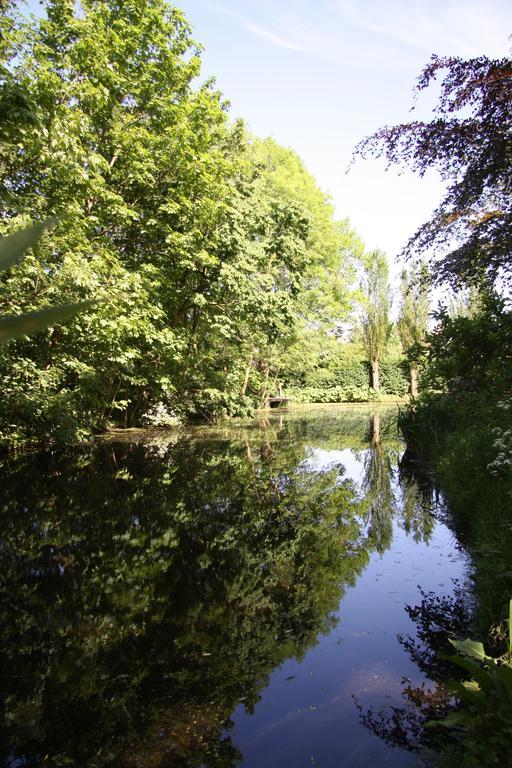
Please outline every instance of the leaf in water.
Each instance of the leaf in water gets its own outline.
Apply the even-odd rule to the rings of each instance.
[[[52,307],[37,311],[25,313],[25,314],[0,318],[0,344],[14,338],[42,330],[56,323],[60,323],[71,316],[92,306],[98,302],[92,301],[85,301],[77,303]]]
[[[45,229],[56,221],[55,219],[49,219],[44,222],[4,237],[0,239],[0,270],[5,270],[17,263],[21,260],[25,252],[35,244],[41,236]]]

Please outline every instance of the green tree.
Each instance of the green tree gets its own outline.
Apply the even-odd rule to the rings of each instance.
[[[448,310],[451,317],[468,317],[473,318],[485,311],[485,299],[482,290],[478,287],[473,285],[454,292],[450,297],[448,303]]]
[[[379,364],[385,353],[392,327],[389,317],[390,303],[390,290],[388,280],[388,265],[386,256],[381,250],[374,250],[364,255],[362,261],[362,278],[361,282],[362,296],[362,318],[361,322],[363,343],[371,366],[372,388],[377,392],[380,386],[379,377]]]
[[[351,227],[348,219],[336,221],[334,206],[329,196],[321,190],[296,153],[279,145],[271,139],[251,140],[250,152],[255,164],[262,169],[267,189],[266,195],[272,206],[279,200],[288,199],[303,210],[309,226],[306,244],[308,257],[296,310],[301,321],[319,327],[331,329],[345,320],[352,307],[353,299],[352,283],[355,277],[355,262],[362,255],[364,246],[359,236]]]
[[[135,0],[127,5],[108,0],[48,0],[45,18],[26,24],[9,3],[2,18],[6,41],[1,48],[0,99],[15,88],[30,106],[32,119],[13,119],[0,147],[1,196],[3,235],[63,211],[59,226],[44,236],[23,263],[15,267],[0,287],[0,296],[5,314],[36,311],[46,304],[67,304],[93,297],[102,300],[94,314],[87,312],[71,325],[17,341],[0,351],[0,370],[6,387],[0,410],[5,423],[4,440],[24,440],[38,433],[66,440],[103,427],[112,420],[127,425],[138,423],[150,409],[207,416],[244,411],[258,401],[263,380],[276,378],[275,359],[295,329],[303,296],[309,296],[309,314],[336,299],[338,309],[323,313],[332,315],[344,312],[348,227],[332,222],[332,208],[296,156],[269,141],[259,153],[256,142],[247,140],[242,123],[229,124],[225,103],[211,82],[192,87],[200,71],[199,52],[182,13],[161,0]]]
[[[56,435],[82,428],[100,427],[116,413],[126,424],[137,419],[152,399],[160,400],[172,392],[181,356],[187,345],[187,327],[195,322],[193,311],[207,261],[219,262],[215,247],[230,192],[236,134],[227,129],[225,112],[219,96],[209,84],[193,92],[189,83],[199,72],[198,54],[182,14],[158,0],[137,0],[129,5],[104,2],[48,2],[47,16],[24,33],[24,49],[8,62],[14,81],[29,95],[37,110],[37,122],[25,130],[22,141],[3,143],[0,162],[4,180],[2,228],[7,232],[32,219],[43,219],[61,210],[66,214],[57,230],[43,238],[33,252],[2,286],[2,300],[7,311],[36,310],[42,302],[63,303],[95,296],[104,300],[98,313],[86,315],[63,332],[57,329],[28,342],[19,342],[2,355],[2,367],[7,386],[5,409],[30,431],[41,429]]]
[[[420,345],[424,342],[427,332],[427,324],[429,309],[429,295],[427,283],[428,277],[428,269],[424,263],[419,262],[408,270],[402,270],[400,287],[401,299],[400,313],[397,324],[403,350],[409,361],[410,369],[410,394],[415,398],[418,393],[418,357]]]

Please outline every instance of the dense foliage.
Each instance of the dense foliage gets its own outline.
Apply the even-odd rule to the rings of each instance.
[[[98,299],[98,305],[73,323],[12,343],[1,351],[0,370],[5,384],[2,405],[2,439],[22,441],[44,433],[49,438],[71,439],[115,421],[128,425],[188,414],[210,417],[222,413],[243,413],[263,400],[276,384],[276,359],[285,344],[313,317],[328,325],[345,318],[349,305],[350,262],[361,245],[347,223],[335,223],[332,206],[292,151],[247,137],[241,123],[230,124],[225,103],[211,82],[193,85],[200,71],[199,51],[182,13],[161,0],[137,0],[127,5],[113,2],[49,0],[45,17],[30,23],[18,16],[15,4],[2,5],[0,103],[7,118],[0,148],[0,173],[2,181],[0,227],[5,234],[59,213],[59,222],[1,282],[1,301],[6,314],[37,310],[44,305]]]

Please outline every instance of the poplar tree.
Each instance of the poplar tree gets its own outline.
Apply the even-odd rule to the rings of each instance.
[[[379,250],[373,250],[363,256],[362,264],[363,268],[361,285],[363,296],[362,336],[365,349],[371,368],[371,385],[375,392],[380,389],[379,375],[379,365],[385,353],[392,327],[389,317],[390,305],[390,292],[388,280],[388,263],[385,253]]]
[[[409,361],[410,371],[410,393],[414,398],[418,393],[418,359],[419,346],[425,339],[427,332],[427,324],[429,308],[429,295],[427,283],[428,277],[428,271],[426,265],[420,262],[412,266],[409,270],[402,270],[400,287],[401,299],[400,313],[397,325],[403,350]]]

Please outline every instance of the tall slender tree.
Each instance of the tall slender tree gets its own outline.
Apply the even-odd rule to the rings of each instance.
[[[409,361],[410,369],[410,394],[415,398],[418,393],[418,345],[424,341],[427,331],[427,324],[429,308],[428,273],[428,267],[422,262],[418,262],[402,272],[400,289],[401,295],[401,303],[398,324],[398,329],[403,350]]]
[[[380,387],[379,374],[379,365],[385,353],[392,326],[389,318],[390,304],[390,292],[388,278],[389,269],[386,254],[378,249],[365,254],[362,261],[363,271],[361,285],[363,296],[362,338],[371,368],[371,384],[374,391],[378,391]]]

